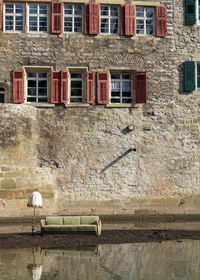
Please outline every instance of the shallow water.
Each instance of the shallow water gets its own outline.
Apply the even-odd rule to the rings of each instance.
[[[73,249],[68,250],[32,249],[4,250],[0,250],[0,280],[27,280],[31,279],[38,280],[73,280],[77,279],[86,280],[134,280],[195,280],[200,279],[200,241],[188,240],[181,241],[168,241],[160,243],[141,243],[131,244],[109,245],[104,245],[96,247]]]

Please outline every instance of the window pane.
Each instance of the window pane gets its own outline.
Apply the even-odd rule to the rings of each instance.
[[[36,81],[34,80],[28,80],[28,87],[36,87]]]
[[[14,13],[14,5],[12,4],[6,4],[5,7],[5,12],[8,13]]]
[[[122,85],[122,91],[125,92],[130,92],[131,90],[131,82],[124,82],[123,80]]]
[[[36,102],[36,98],[34,97],[27,97],[27,101],[30,102]]]
[[[32,78],[30,77],[36,77],[36,73],[34,73],[28,72],[28,77]]]
[[[36,88],[28,88],[28,95],[31,96],[36,96]]]
[[[136,10],[136,16],[139,17],[144,17],[144,8],[141,7],[137,7]]]
[[[120,79],[120,74],[111,74],[111,79]]]
[[[82,81],[71,81],[71,88],[74,89],[78,89],[82,88]]]
[[[108,30],[109,26],[109,20],[107,19],[101,19],[101,32],[104,33],[108,33],[109,32],[109,28]]]
[[[110,32],[113,33],[118,33],[118,19],[111,19],[111,28]]]
[[[101,16],[108,16],[109,14],[108,6],[102,6],[101,9]]]
[[[37,14],[37,5],[29,4],[29,14]]]
[[[72,15],[72,5],[66,5],[65,3],[64,8],[64,13],[68,15]]]
[[[38,95],[41,96],[47,96],[47,89],[45,88],[39,88],[38,91]]]
[[[71,73],[71,78],[82,78],[82,74],[76,73]]]
[[[131,75],[129,74],[123,74],[122,77],[123,81],[124,79],[128,80],[131,80]]]
[[[82,15],[82,6],[75,5],[74,8],[74,14],[77,15]]]
[[[120,99],[115,99],[111,98],[111,103],[120,103]]]
[[[113,16],[118,17],[118,7],[116,6],[117,7],[112,6],[111,8],[110,6],[110,15]]]
[[[153,8],[146,8],[146,17],[153,17],[153,16],[154,12],[153,14],[154,10]]]
[[[39,96],[38,101],[38,102],[45,103],[49,100],[48,99],[43,97],[40,98]]]
[[[112,81],[111,82],[111,90],[114,91],[118,91],[116,92],[120,91],[120,82]]]
[[[125,103],[128,104],[132,103],[132,99],[130,99],[126,98],[128,99],[123,99],[122,102],[124,105]]]
[[[47,73],[38,73],[38,77],[41,78],[47,78]]]
[[[47,80],[39,80],[38,83],[38,87],[43,87],[44,88],[45,87],[46,89],[47,85]]]
[[[39,8],[40,15],[41,14],[47,14],[47,5],[41,5],[40,3]]]

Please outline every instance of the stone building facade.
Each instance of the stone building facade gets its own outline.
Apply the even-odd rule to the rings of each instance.
[[[200,121],[200,53],[198,49],[200,40],[199,7],[199,0],[126,1],[122,0],[66,0],[55,2],[46,0],[32,1],[0,0],[1,15],[0,28],[0,109],[1,115],[0,138],[0,216],[30,215],[26,208],[27,198],[33,190],[38,190],[43,195],[44,207],[40,214],[106,214],[199,213],[200,191],[200,141],[199,137]]]

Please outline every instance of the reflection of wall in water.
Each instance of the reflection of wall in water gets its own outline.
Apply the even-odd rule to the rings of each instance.
[[[94,252],[93,256],[78,257],[74,250],[64,250],[66,253],[64,257],[62,249],[60,257],[58,249],[56,254],[47,256],[42,251],[42,257],[40,249],[35,250],[35,261],[42,264],[42,271],[41,280],[67,280],[84,279],[88,280],[99,279],[120,279],[124,280],[128,279],[157,280],[200,280],[200,241],[186,241],[182,242],[172,241],[157,243],[123,244],[119,245],[102,245],[101,256],[97,256]],[[26,280],[32,279],[27,266],[28,263],[33,263],[33,255],[31,249],[22,249],[20,250],[0,250],[0,262],[1,280],[13,280],[17,279]],[[71,256],[73,251],[76,256]],[[80,248],[77,252],[83,252]]]

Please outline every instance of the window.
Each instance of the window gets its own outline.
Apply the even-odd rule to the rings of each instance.
[[[154,8],[150,7],[136,7],[136,34],[141,35],[154,35],[154,24],[155,20],[154,15]]]
[[[197,3],[197,15],[198,21],[197,19],[199,26],[200,24],[200,0],[198,0]]]
[[[83,101],[83,74],[81,73],[71,73],[70,76],[70,103],[82,103]]]
[[[24,30],[24,4],[17,4],[8,3],[4,4],[4,31],[8,31],[23,32]]]
[[[119,7],[117,6],[106,6],[102,5],[100,8],[100,32],[104,34],[118,34],[119,30]]]
[[[117,103],[121,104],[128,103],[132,103],[132,74],[128,73],[119,74],[117,73],[111,73],[111,103]]]
[[[75,33],[82,33],[83,27],[83,10],[82,5],[75,5],[65,4],[64,7],[64,32]]]
[[[46,4],[29,4],[29,19],[28,28],[29,32],[48,32],[48,5]]]
[[[48,77],[47,73],[33,72],[28,72],[27,75],[27,102],[44,103],[48,102]]]
[[[4,88],[0,88],[0,103],[5,103],[5,89]]]

